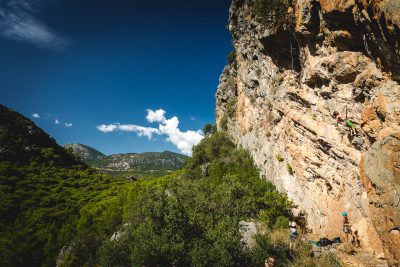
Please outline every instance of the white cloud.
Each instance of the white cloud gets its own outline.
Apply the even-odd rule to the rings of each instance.
[[[54,123],[56,124],[60,124],[60,121],[57,119],[55,119]]]
[[[103,124],[96,127],[99,131],[101,131],[105,133],[112,132],[117,129],[118,125],[113,124],[107,125]]]
[[[164,134],[167,136],[167,140],[175,145],[182,153],[187,155],[191,155],[193,146],[197,145],[204,137],[200,130],[196,131],[190,131],[190,130],[183,132],[179,129],[179,119],[175,116],[167,120],[163,123],[158,126],[162,134]]]
[[[37,113],[33,113],[31,116],[34,118],[40,118],[40,115]]]
[[[165,115],[166,111],[162,110],[164,109],[159,109],[155,111],[151,110],[152,109],[147,109],[147,115],[146,117],[147,121],[151,123],[156,122],[164,122],[166,120]]]
[[[160,134],[159,130],[155,128],[139,126],[135,125],[120,125],[119,128],[122,131],[136,132],[139,136],[144,136],[148,138],[149,139],[151,139],[153,134]]]
[[[190,120],[195,121],[196,121],[196,118],[194,116],[190,116]]]
[[[150,140],[154,134],[159,135],[165,135],[167,140],[176,146],[182,153],[187,155],[191,155],[193,146],[197,145],[204,137],[200,130],[196,131],[189,130],[187,131],[181,131],[179,128],[179,119],[175,116],[169,119],[165,117],[166,112],[161,109],[154,111],[148,108],[146,118],[149,123],[158,122],[160,126],[157,128],[140,126],[131,124],[124,125],[119,123],[109,124],[108,125],[104,124],[97,126],[97,129],[105,133],[117,131],[136,132],[140,136],[145,136]]]
[[[127,124],[129,125],[122,125],[118,123],[114,123],[116,124],[111,124],[107,125],[103,124],[96,127],[99,131],[106,133],[117,131],[131,132],[135,132],[140,136],[144,136],[150,139],[152,138],[153,134],[160,134],[159,130],[155,128],[139,126],[135,125]]]
[[[67,127],[72,127],[74,125],[71,123],[65,123],[64,125]]]
[[[35,18],[34,14],[40,5],[41,0],[7,0],[5,1],[0,1],[0,35],[5,38],[21,42],[27,42],[35,45],[39,47],[55,49],[63,49],[68,43],[65,39],[60,37],[51,30],[51,29]]]

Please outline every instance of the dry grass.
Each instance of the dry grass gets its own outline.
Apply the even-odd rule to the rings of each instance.
[[[312,246],[305,241],[300,240],[300,236],[297,240],[295,245],[293,241],[291,250],[290,248],[289,229],[283,229],[279,230],[275,230],[269,234],[270,242],[280,248],[289,251],[292,258],[288,266],[305,267],[321,266],[326,267],[338,267],[343,266],[334,254],[329,252],[325,252],[324,254],[317,258],[311,257],[310,252]]]
[[[270,242],[271,240],[272,244],[277,245],[284,247],[289,248],[289,243],[290,245],[289,238],[289,233],[290,235],[289,229],[278,229],[280,230],[276,230],[270,233]]]
[[[308,254],[308,252],[303,250],[303,252],[297,256],[293,262],[292,262],[291,266],[298,267],[313,267],[313,266],[317,267],[321,266],[322,267],[338,267],[343,266],[339,261],[334,254],[330,253],[323,254],[321,257],[317,258],[311,258]]]

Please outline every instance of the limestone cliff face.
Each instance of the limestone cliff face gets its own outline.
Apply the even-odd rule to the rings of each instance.
[[[341,234],[341,211],[347,211],[354,230],[358,229],[363,248],[393,265],[397,265],[400,258],[400,87],[400,1],[389,0],[299,0],[287,4],[283,11],[274,10],[259,12],[251,0],[233,0],[229,15],[229,29],[233,37],[236,56],[222,73],[216,97],[217,124],[219,128],[225,128],[237,144],[249,149],[262,174],[290,197],[307,216],[308,228],[315,233],[333,237]],[[335,111],[355,122],[357,134],[353,137],[344,122],[337,122]]]

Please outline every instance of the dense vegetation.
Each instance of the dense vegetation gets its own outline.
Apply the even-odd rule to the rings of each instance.
[[[65,266],[79,266],[90,261],[90,265],[113,266],[166,266],[175,264],[179,266],[196,265],[237,266],[262,264],[266,256],[271,250],[269,246],[265,247],[266,236],[260,237],[260,245],[251,250],[247,247],[242,237],[241,222],[258,220],[268,229],[287,227],[290,203],[285,196],[277,192],[272,184],[259,178],[259,173],[248,154],[242,150],[237,150],[224,133],[211,132],[194,150],[193,157],[188,160],[184,169],[169,176],[150,180],[141,180],[132,184],[118,197],[114,201],[115,205],[122,205],[124,226],[119,229],[119,237],[113,240],[97,238],[90,238],[97,241],[90,258],[87,251],[80,258],[79,253],[86,248],[87,241],[81,239],[72,246],[69,254],[64,257]],[[100,221],[114,221],[106,211],[104,220],[97,216]],[[92,221],[95,217],[89,217],[83,221]],[[101,229],[90,224],[88,228]],[[90,231],[95,232],[101,236],[101,231]]]
[[[166,176],[126,181],[110,178],[91,169],[61,148],[45,133],[19,114],[1,106],[0,125],[0,220],[0,266],[55,266],[57,257],[57,266],[256,266],[262,266],[266,257],[273,255],[279,266],[286,266],[290,262],[295,266],[318,266],[318,262],[308,256],[308,247],[305,243],[295,250],[289,250],[287,227],[292,203],[282,194],[276,191],[272,184],[259,178],[259,173],[248,153],[241,149],[237,149],[224,132],[217,132],[213,125],[204,126],[205,139],[194,149],[192,158],[188,159],[183,169]],[[242,237],[246,229],[242,226],[250,222],[256,224],[260,230],[251,243]],[[333,258],[323,258],[322,266],[336,266]]]
[[[57,254],[62,246],[72,241],[77,235],[77,225],[80,215],[80,210],[86,203],[97,202],[99,198],[105,198],[115,194],[114,187],[118,186],[124,182],[116,182],[105,176],[97,173],[68,153],[51,138],[29,120],[5,107],[0,105],[0,266],[53,266]]]

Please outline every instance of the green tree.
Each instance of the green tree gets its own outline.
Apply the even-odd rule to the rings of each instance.
[[[205,136],[210,135],[208,134],[212,134],[213,129],[213,125],[211,123],[207,123],[203,128],[203,130],[202,130]]]

